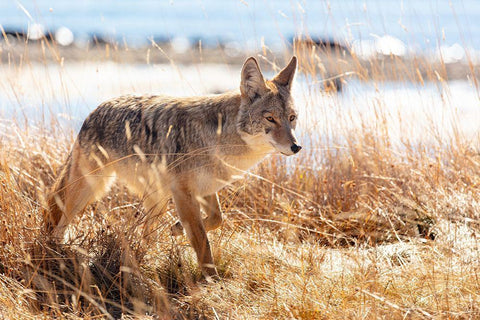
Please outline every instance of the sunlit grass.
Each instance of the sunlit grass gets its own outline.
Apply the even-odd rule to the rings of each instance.
[[[309,89],[303,91],[311,122],[314,113],[323,121],[321,126],[305,125],[303,135],[310,141],[297,157],[271,156],[241,181],[219,192],[226,221],[221,228],[209,234],[222,281],[212,284],[203,283],[194,255],[185,238],[173,238],[169,233],[175,214],[171,203],[152,237],[142,239],[142,208],[139,200],[131,196],[120,186],[114,188],[107,197],[89,207],[70,227],[71,241],[65,245],[54,245],[43,240],[41,211],[47,190],[59,171],[75,136],[72,130],[61,128],[54,115],[37,128],[32,120],[1,122],[0,153],[0,315],[6,318],[58,317],[73,318],[119,317],[123,313],[135,317],[220,318],[376,319],[381,318],[479,318],[480,281],[479,276],[480,161],[478,137],[465,136],[462,124],[450,119],[455,130],[441,130],[434,114],[428,115],[422,135],[413,137],[410,130],[417,122],[401,113],[389,113],[389,106],[396,103],[379,94],[368,116],[354,109],[348,109],[318,89],[324,78],[337,75],[345,84],[353,76],[376,87],[388,78],[403,82],[430,81],[443,88],[449,88],[441,68],[422,60],[424,75],[399,57],[384,57],[380,60],[364,61],[348,53],[326,53],[306,47],[295,47],[294,51],[300,58],[300,71]],[[282,65],[283,59],[264,49],[259,58],[271,66]],[[342,65],[339,60],[349,60],[348,68],[325,72],[321,65]],[[16,83],[13,75],[9,87],[21,98],[23,84]],[[15,76],[15,68],[26,68],[23,61],[3,65]],[[68,91],[59,90],[55,97],[68,99]],[[413,122],[394,132],[394,124]],[[320,96],[331,103],[319,104]],[[453,103],[445,98],[446,109]],[[46,46],[46,54],[56,48]],[[55,64],[67,68],[60,59]],[[52,82],[50,90],[60,89]]]

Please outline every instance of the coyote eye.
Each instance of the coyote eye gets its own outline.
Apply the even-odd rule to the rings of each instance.
[[[295,115],[291,115],[289,119],[290,119],[291,122],[295,120],[296,118],[296,116]]]
[[[265,118],[270,122],[275,123],[275,121],[273,117],[272,116],[269,116]]]

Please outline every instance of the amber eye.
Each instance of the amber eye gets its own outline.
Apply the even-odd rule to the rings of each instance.
[[[273,117],[272,116],[269,116],[265,118],[270,122],[275,123],[275,121]]]
[[[296,116],[295,115],[291,115],[289,119],[290,119],[291,122],[295,120],[296,118]]]

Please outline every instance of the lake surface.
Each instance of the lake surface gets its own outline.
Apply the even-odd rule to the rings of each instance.
[[[0,24],[6,29],[27,30],[29,25],[40,23],[49,31],[65,26],[75,34],[76,39],[82,39],[94,34],[126,41],[131,45],[147,43],[147,38],[165,39],[180,38],[201,39],[205,45],[228,41],[233,41],[243,48],[256,49],[260,48],[262,41],[274,48],[283,47],[294,35],[309,34],[316,37],[332,37],[343,41],[372,40],[385,35],[390,35],[403,41],[410,50],[417,51],[456,44],[480,51],[480,0],[447,1],[443,0],[373,0],[301,1],[233,0],[229,1],[203,0],[186,1],[182,0],[84,0],[80,1],[62,0],[1,0],[0,5]]]

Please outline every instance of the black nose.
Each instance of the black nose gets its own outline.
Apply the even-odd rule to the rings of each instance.
[[[293,144],[291,147],[292,152],[294,153],[298,153],[302,148],[302,147],[296,144]]]

